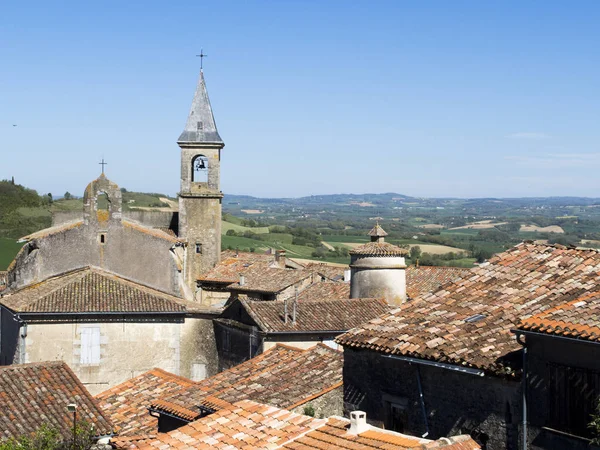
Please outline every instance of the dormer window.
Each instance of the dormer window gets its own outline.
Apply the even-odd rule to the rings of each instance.
[[[203,123],[202,121],[198,121],[197,124],[197,129],[198,131],[202,131],[203,129]]]

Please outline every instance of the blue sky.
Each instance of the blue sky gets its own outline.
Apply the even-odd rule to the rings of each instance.
[[[183,2],[35,2],[0,2],[0,178],[10,178],[43,192],[82,194],[86,184],[100,173],[99,159],[106,157],[108,177],[127,189],[175,194],[179,187],[179,149],[175,142],[185,123],[198,76],[200,47],[208,54],[204,71],[219,131],[226,144],[222,154],[222,190],[226,193],[271,197],[339,193],[391,192],[429,197],[547,196],[570,195],[599,197],[600,141],[600,70],[600,3],[552,1],[332,1],[195,1]]]

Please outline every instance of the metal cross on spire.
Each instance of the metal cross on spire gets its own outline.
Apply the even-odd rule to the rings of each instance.
[[[201,58],[201,71],[203,68],[203,58],[209,56],[203,53],[203,49],[201,49],[201,52],[198,56],[197,54],[196,56]]]
[[[104,174],[104,166],[108,164],[108,163],[105,162],[103,157],[102,160],[99,164],[102,165],[102,174]]]

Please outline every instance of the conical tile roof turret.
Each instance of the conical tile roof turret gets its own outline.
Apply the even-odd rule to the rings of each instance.
[[[189,115],[185,127],[178,140],[179,143],[217,143],[222,144],[223,142],[217,130],[209,98],[206,87],[203,71],[201,70],[199,79]]]

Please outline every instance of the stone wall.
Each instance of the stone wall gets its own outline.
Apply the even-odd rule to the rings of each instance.
[[[393,429],[393,422],[404,424],[402,429],[396,430],[421,437],[429,427],[429,439],[465,434],[470,434],[483,445],[484,450],[518,449],[520,437],[521,405],[520,383],[489,376],[481,377],[440,368],[414,364],[386,358],[375,352],[345,348],[344,353],[344,381],[346,388],[352,391],[354,400],[345,407],[349,410],[359,409],[366,412],[368,420],[375,425]],[[417,377],[418,370],[420,372],[427,422],[426,426],[420,401]],[[392,416],[392,405],[396,405],[395,413],[399,412],[400,422]]]
[[[216,372],[216,356],[211,345],[211,321],[206,319],[187,319],[185,324],[182,319],[169,321],[165,319],[160,321],[129,322],[45,323],[29,324],[27,328],[25,362],[33,362],[63,360],[68,363],[78,377],[93,395],[156,367],[172,373],[188,377],[192,376],[193,364],[206,364],[206,376]],[[82,329],[87,327],[98,327],[100,331],[100,363],[91,365],[81,363],[81,337]]]

